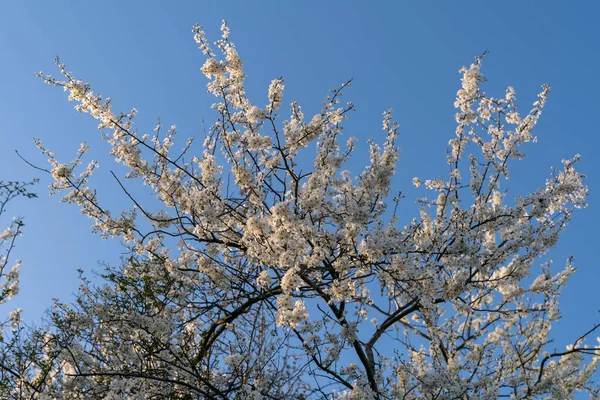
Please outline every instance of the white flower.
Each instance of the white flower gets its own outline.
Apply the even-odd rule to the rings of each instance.
[[[230,33],[230,29],[228,28],[226,20],[225,21],[223,18],[221,27],[222,37],[224,39],[228,39]]]
[[[10,228],[6,228],[1,234],[0,232],[0,240],[3,241],[4,241],[11,237],[13,234],[12,230]]]
[[[208,58],[204,64],[201,69],[207,78],[210,78],[214,76],[218,77],[224,75],[225,71],[224,65],[218,61],[213,58]]]
[[[259,121],[265,117],[264,111],[259,108],[255,106],[251,106],[246,112],[246,120],[251,124],[255,123]]]
[[[269,286],[272,280],[267,270],[262,270],[264,271],[261,271],[257,279],[257,284],[263,289],[267,289]]]
[[[11,326],[13,330],[17,329],[21,319],[21,314],[22,310],[23,309],[19,308],[18,309],[11,311],[9,315],[9,319],[11,320],[12,324],[12,326]]]
[[[303,284],[302,280],[298,274],[298,270],[294,267],[289,269],[284,275],[281,280],[281,288],[284,293],[290,293],[294,291],[299,289]]]
[[[271,112],[275,111],[279,109],[281,105],[283,97],[283,91],[284,87],[283,83],[283,79],[275,79],[270,83],[268,94],[269,104],[266,111]]]
[[[68,166],[64,164],[60,164],[53,169],[51,173],[53,177],[55,180],[59,180],[62,178],[68,178],[71,174],[71,170]]]

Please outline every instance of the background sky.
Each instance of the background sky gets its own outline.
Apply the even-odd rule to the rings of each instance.
[[[492,95],[503,96],[506,85],[514,86],[523,111],[528,109],[545,81],[551,84],[552,93],[542,118],[534,130],[538,143],[525,146],[526,159],[513,165],[510,181],[503,185],[511,197],[543,185],[553,166],[561,167],[560,160],[581,153],[580,171],[588,175],[589,207],[576,213],[558,246],[549,255],[559,268],[571,253],[579,270],[561,296],[563,317],[554,331],[558,349],[600,320],[600,280],[598,230],[600,219],[600,142],[598,130],[600,51],[597,17],[600,7],[598,2],[526,1],[485,2],[473,1],[366,2],[362,1],[242,1],[162,2],[4,1],[0,2],[0,180],[27,180],[39,176],[38,199],[13,201],[5,217],[19,215],[25,216],[25,232],[13,254],[23,261],[20,295],[0,309],[2,313],[21,306],[25,320],[37,322],[54,297],[68,302],[78,285],[77,270],[102,270],[101,263],[116,263],[122,250],[117,241],[104,241],[90,232],[91,221],[79,213],[77,207],[60,203],[60,196],[48,197],[49,177],[29,167],[15,155],[15,149],[36,165],[45,166],[45,160],[33,145],[32,137],[39,137],[64,162],[70,161],[83,140],[92,146],[91,156],[101,162],[92,185],[98,188],[101,201],[116,211],[130,206],[109,172],[120,169],[108,160],[108,146],[101,141],[96,121],[73,110],[62,89],[49,87],[33,75],[37,71],[59,75],[52,59],[59,54],[71,72],[113,101],[115,112],[138,108],[137,128],[150,132],[158,115],[164,126],[177,125],[181,141],[190,136],[202,137],[202,120],[209,126],[216,116],[210,108],[214,98],[206,92],[206,81],[199,69],[205,60],[193,41],[191,29],[196,22],[204,26],[210,42],[218,39],[221,20],[226,19],[246,70],[248,95],[260,104],[265,104],[268,83],[280,75],[286,78],[285,104],[297,99],[307,115],[317,112],[329,89],[355,78],[344,99],[353,101],[358,111],[347,121],[345,135],[356,136],[363,145],[370,136],[382,142],[381,113],[391,107],[401,127],[400,144],[402,151],[394,187],[407,195],[400,209],[401,223],[408,223],[415,214],[414,198],[425,194],[412,187],[411,177],[432,178],[446,173],[445,150],[455,128],[453,101],[460,84],[458,70],[487,49],[482,72],[490,79],[484,90]],[[357,173],[366,161],[364,150],[353,162]]]

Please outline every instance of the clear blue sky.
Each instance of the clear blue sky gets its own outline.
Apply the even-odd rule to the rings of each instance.
[[[166,126],[177,124],[181,137],[202,136],[202,117],[209,125],[214,119],[200,66],[204,60],[192,39],[191,28],[195,22],[205,26],[210,41],[218,38],[221,19],[227,19],[248,75],[247,87],[252,99],[265,99],[268,84],[274,77],[286,77],[286,103],[297,99],[308,114],[317,110],[328,90],[353,77],[355,82],[345,96],[358,107],[347,124],[347,132],[364,143],[368,137],[381,137],[381,112],[392,107],[403,131],[400,140],[402,153],[395,186],[408,194],[401,217],[404,223],[413,217],[415,191],[410,183],[413,176],[428,178],[445,173],[445,148],[455,129],[453,102],[459,83],[459,68],[487,49],[490,53],[482,69],[490,81],[485,91],[502,96],[505,86],[512,85],[524,110],[534,101],[541,84],[548,81],[554,90],[535,132],[540,142],[526,147],[527,158],[514,166],[508,192],[513,195],[542,185],[552,166],[560,166],[560,160],[581,153],[580,170],[588,175],[589,207],[577,213],[556,249],[549,255],[559,267],[573,253],[579,270],[562,296],[563,320],[556,325],[555,338],[562,345],[599,319],[600,255],[597,233],[600,222],[600,142],[596,118],[600,104],[600,50],[597,17],[600,7],[598,2],[526,1],[487,2],[477,1],[393,1],[383,2],[347,1],[257,1],[253,2],[197,1],[94,1],[3,1],[0,5],[0,122],[0,179],[29,179],[40,175],[39,199],[12,203],[7,214],[25,216],[25,235],[19,240],[15,255],[23,260],[21,291],[8,308],[23,307],[26,320],[36,321],[56,296],[67,301],[78,286],[76,269],[101,270],[99,262],[117,262],[121,249],[117,242],[104,242],[90,232],[91,221],[80,215],[76,207],[60,203],[58,197],[47,196],[49,179],[18,160],[14,148],[39,166],[45,163],[30,139],[39,136],[63,161],[70,161],[81,141],[87,141],[101,166],[94,181],[105,204],[129,206],[108,171],[115,168],[107,159],[108,147],[102,143],[96,121],[75,112],[60,89],[48,87],[33,75],[35,71],[57,74],[53,59],[58,54],[74,73],[114,100],[115,110],[139,109],[138,127],[150,131],[158,115]]]

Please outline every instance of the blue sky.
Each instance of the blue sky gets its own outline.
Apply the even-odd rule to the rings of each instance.
[[[166,127],[176,123],[182,138],[202,135],[202,119],[209,125],[216,115],[209,109],[213,99],[205,90],[206,81],[199,69],[204,60],[192,39],[191,28],[196,22],[204,26],[210,41],[218,38],[221,19],[227,19],[247,73],[247,88],[251,98],[265,102],[268,83],[280,75],[286,78],[286,103],[297,99],[308,115],[317,110],[328,89],[355,78],[345,98],[354,102],[358,111],[348,120],[346,132],[364,144],[370,136],[382,141],[381,112],[391,107],[401,127],[400,145],[402,152],[394,187],[408,194],[400,211],[401,222],[408,222],[414,215],[413,197],[420,195],[410,183],[413,176],[431,178],[445,173],[445,148],[455,129],[453,101],[460,83],[458,70],[486,49],[490,51],[482,70],[489,80],[485,90],[492,95],[502,95],[506,86],[514,86],[523,109],[529,107],[544,82],[552,84],[552,95],[535,132],[539,143],[526,146],[527,159],[513,165],[509,194],[525,193],[543,184],[552,166],[560,167],[560,160],[581,153],[580,171],[588,175],[589,207],[577,213],[558,246],[550,255],[558,268],[573,253],[579,270],[562,296],[563,319],[556,325],[555,336],[560,346],[587,329],[600,318],[598,226],[600,222],[600,142],[596,120],[600,103],[600,54],[597,18],[600,7],[596,2],[525,1],[489,2],[474,1],[368,2],[360,1],[296,2],[274,1],[241,2],[207,1],[198,2],[120,1],[86,2],[69,1],[39,2],[3,1],[0,5],[0,75],[3,81],[0,96],[0,180],[41,178],[37,199],[13,202],[7,214],[25,216],[26,228],[14,254],[23,261],[21,291],[8,308],[23,307],[25,319],[36,322],[55,296],[67,301],[78,286],[76,269],[101,270],[101,263],[117,262],[122,249],[116,241],[102,241],[90,232],[91,221],[80,215],[76,207],[59,203],[59,197],[47,196],[48,177],[29,167],[16,156],[15,149],[36,164],[44,166],[45,159],[39,155],[31,139],[38,136],[65,161],[71,160],[81,141],[87,141],[101,166],[92,184],[97,187],[105,204],[130,207],[108,171],[116,168],[107,158],[108,149],[90,116],[77,114],[61,90],[44,85],[34,74],[38,70],[57,75],[53,60],[57,54],[79,78],[91,83],[94,89],[112,98],[115,110],[139,109],[138,128],[150,132],[158,115]],[[365,164],[359,153],[354,165]]]

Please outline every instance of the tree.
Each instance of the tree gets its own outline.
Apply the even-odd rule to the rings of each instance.
[[[0,322],[0,393],[6,392],[8,388],[17,385],[22,375],[19,360],[13,356],[21,353],[21,335],[23,328],[21,324],[21,309],[17,309],[10,312],[9,317]],[[15,248],[17,238],[21,235],[24,225],[23,218],[15,217],[12,221],[0,234],[0,304],[4,304],[19,293],[20,261],[12,259],[12,254]],[[36,198],[36,194],[29,191],[29,187],[38,181],[34,180],[29,182],[11,181],[0,181],[0,216],[5,214],[9,203],[17,197]]]
[[[591,379],[600,358],[600,347],[591,340],[597,324],[562,352],[551,348],[550,327],[559,317],[557,297],[574,269],[571,261],[557,274],[547,262],[537,274],[537,261],[556,244],[574,209],[584,206],[587,189],[575,167],[579,156],[566,161],[533,193],[509,199],[503,188],[510,163],[523,157],[520,146],[535,139],[531,134],[551,91],[545,84],[528,115],[519,114],[513,88],[497,99],[482,91],[481,55],[470,67],[461,69],[462,83],[455,100],[457,129],[447,152],[449,172],[445,179],[413,180],[433,194],[420,200],[420,214],[408,226],[398,227],[396,213],[400,198],[388,199],[398,153],[396,142],[398,127],[389,111],[383,114],[383,128],[386,138],[382,146],[369,141],[370,163],[359,176],[343,169],[356,147],[353,137],[342,144],[343,123],[355,106],[339,99],[351,81],[330,92],[320,113],[306,119],[299,104],[292,101],[290,118],[281,121],[284,79],[271,81],[265,107],[251,103],[245,92],[243,64],[224,24],[214,52],[199,25],[192,32],[207,60],[201,69],[209,80],[208,90],[219,99],[213,107],[219,117],[206,135],[201,154],[196,154],[193,137],[179,152],[174,149],[176,127],[165,132],[159,122],[152,135],[134,129],[136,111],[113,113],[111,103],[74,76],[57,58],[63,80],[39,74],[46,83],[64,88],[77,109],[96,118],[115,159],[130,170],[126,177],[150,186],[164,208],[156,210],[143,199],[134,197],[125,180],[112,173],[133,207],[116,215],[105,207],[88,181],[97,164],[80,165],[89,148],[83,143],[74,162],[63,163],[38,140],[37,145],[49,158],[53,193],[65,192],[64,201],[77,204],[94,222],[94,230],[104,237],[122,237],[128,250],[119,266],[106,266],[100,286],[84,278],[74,304],[55,303],[49,326],[27,340],[38,360],[22,378],[30,383],[28,396],[44,398],[244,399],[321,398],[373,399],[568,398],[578,391],[599,395]],[[309,171],[302,163],[307,155],[315,161]]]

